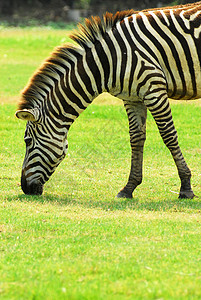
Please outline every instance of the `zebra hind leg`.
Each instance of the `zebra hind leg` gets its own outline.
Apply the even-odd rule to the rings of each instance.
[[[163,105],[158,101],[152,102],[147,100],[145,103],[151,112],[154,118],[159,130],[161,136],[166,146],[167,146],[171,153],[175,162],[181,182],[181,186],[180,191],[179,198],[192,198],[195,196],[192,190],[190,181],[191,179],[191,172],[186,163],[178,143],[177,133],[174,125],[168,99],[165,100],[167,101],[163,101]]]
[[[143,154],[143,150],[144,144],[146,137],[146,127],[147,109],[143,103],[139,102],[124,101],[124,105],[128,116],[129,124],[130,141],[132,154],[131,161],[131,169],[129,178],[128,182],[124,188],[118,193],[117,198],[133,198],[132,194],[134,190],[142,181],[142,172]]]

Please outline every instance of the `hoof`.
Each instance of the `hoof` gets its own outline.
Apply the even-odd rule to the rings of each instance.
[[[129,199],[133,198],[132,193],[124,190],[122,190],[117,194],[117,198],[131,198]]]
[[[190,191],[180,191],[179,198],[193,199],[195,196],[192,190],[188,190]]]

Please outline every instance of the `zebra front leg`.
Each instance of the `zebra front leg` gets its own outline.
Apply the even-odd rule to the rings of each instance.
[[[136,102],[132,103],[131,101],[124,101],[124,105],[128,116],[129,124],[130,141],[132,154],[131,159],[131,169],[129,178],[128,182],[124,188],[118,193],[117,197],[132,198],[132,194],[134,190],[142,181],[142,174],[143,154],[143,150],[144,144],[146,137],[146,126],[147,110],[144,104],[140,102]]]
[[[166,146],[167,146],[171,153],[175,162],[181,182],[181,186],[180,191],[179,198],[192,198],[195,196],[192,190],[190,181],[191,177],[191,172],[186,163],[178,143],[177,133],[174,125],[172,117],[171,110],[167,97],[164,101],[158,101],[157,99],[150,101],[148,100],[144,102],[152,114],[155,120],[159,130],[161,136]]]

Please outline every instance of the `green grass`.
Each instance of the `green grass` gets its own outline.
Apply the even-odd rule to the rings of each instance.
[[[16,99],[19,93],[24,87],[32,73],[36,70],[42,62],[53,50],[57,46],[71,41],[67,35],[67,30],[52,30],[49,28],[42,27],[36,28],[0,28],[0,62],[1,66],[0,71],[1,84],[0,95],[0,99],[4,101]]]
[[[200,119],[200,106],[199,102],[189,103],[172,103],[172,109],[181,147],[187,162],[192,172],[192,187],[198,197],[191,200],[178,200],[178,193],[180,184],[175,165],[168,151],[163,144],[153,120],[149,113],[147,125],[147,136],[144,155],[144,182],[136,189],[133,200],[121,199],[114,197],[125,184],[128,176],[130,163],[130,151],[127,118],[121,103],[105,94],[85,111],[73,125],[69,133],[69,153],[46,185],[43,196],[25,196],[20,189],[20,173],[25,150],[23,139],[25,124],[14,117],[19,90],[23,88],[28,78],[49,52],[67,36],[65,31],[41,29],[5,29],[0,31],[0,60],[1,64],[0,75],[1,90],[0,95],[0,210],[0,299],[115,299],[201,299],[201,271],[200,241],[201,227],[201,195],[200,174],[201,158]]]

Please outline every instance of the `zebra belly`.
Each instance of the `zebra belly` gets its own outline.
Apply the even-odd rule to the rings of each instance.
[[[187,90],[184,96],[182,96],[183,92],[183,90],[177,90],[175,95],[173,97],[172,95],[172,91],[168,92],[168,98],[175,100],[193,100],[200,99],[201,97],[201,92],[193,96],[192,91],[190,91],[188,92]]]
[[[125,100],[135,102],[143,102],[143,99],[139,97],[136,93],[134,93],[130,95],[129,94],[128,92],[122,92],[118,94],[113,93],[115,94],[111,94],[116,97],[117,97],[122,100]]]
[[[172,99],[179,100],[190,100],[197,99],[201,98],[201,74],[200,70],[198,70],[200,71],[195,73],[195,77],[193,80],[192,78],[189,72],[190,71],[183,72],[184,76],[184,80],[183,80],[179,77],[175,77],[175,86],[171,80],[169,74],[165,74],[167,80],[168,92],[168,97]]]
[[[168,98],[176,100],[193,100],[200,99],[201,97],[201,89],[197,90],[195,94],[192,90],[193,89],[188,89],[184,91],[184,89],[183,88],[179,89],[179,87],[176,91],[170,90],[168,90]]]

